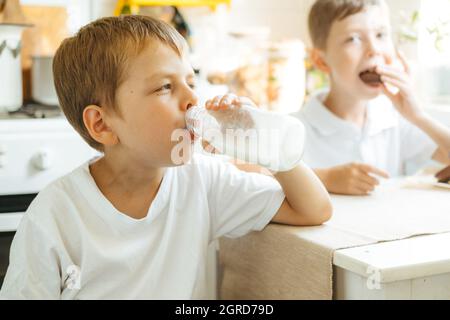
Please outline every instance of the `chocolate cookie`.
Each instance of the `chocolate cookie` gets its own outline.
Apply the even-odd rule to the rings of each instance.
[[[381,76],[374,71],[368,71],[370,70],[363,72],[360,75],[360,79],[361,77],[362,81],[368,84],[380,84],[382,83],[381,78]]]

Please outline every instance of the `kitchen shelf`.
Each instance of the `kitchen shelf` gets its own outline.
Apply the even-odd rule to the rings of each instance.
[[[192,7],[197,6],[204,6],[209,7],[214,11],[218,5],[223,4],[230,6],[232,0],[119,0],[116,5],[115,14],[117,17],[121,13],[124,6],[128,5],[132,14],[138,14],[140,6],[188,6]]]

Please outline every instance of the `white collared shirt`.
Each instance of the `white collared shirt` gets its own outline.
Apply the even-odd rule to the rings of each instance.
[[[293,115],[302,121],[306,128],[306,141],[304,157],[304,161],[313,168],[328,168],[355,162],[366,163],[388,172],[392,177],[413,174],[431,160],[438,147],[425,133],[401,117],[387,97],[382,96],[371,101],[367,107],[367,121],[362,129],[338,117],[326,108],[323,102],[329,92],[320,92],[309,100],[301,110]]]

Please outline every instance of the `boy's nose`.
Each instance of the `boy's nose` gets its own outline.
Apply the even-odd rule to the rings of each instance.
[[[381,54],[380,50],[379,50],[376,48],[370,48],[368,51],[368,57],[371,58],[375,56],[379,56]]]
[[[184,101],[181,106],[182,111],[186,111],[190,108],[198,104],[198,97],[196,93],[195,93],[193,89],[190,89],[186,96]]]
[[[367,50],[369,58],[370,57],[381,55],[381,50],[379,45],[373,41],[369,41]]]

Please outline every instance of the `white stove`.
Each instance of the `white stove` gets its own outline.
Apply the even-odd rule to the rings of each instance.
[[[0,120],[0,231],[13,230],[17,227],[13,216],[18,216],[16,211],[23,212],[27,208],[29,200],[48,184],[57,178],[69,172],[98,153],[90,148],[81,138],[69,124],[65,118],[61,116],[45,119],[25,118],[17,116],[2,116]]]
[[[56,108],[51,108],[27,107],[16,113],[0,114],[0,285],[6,269],[10,243],[24,213],[39,191],[56,179],[68,173],[86,161],[98,155],[98,152],[89,147]]]

